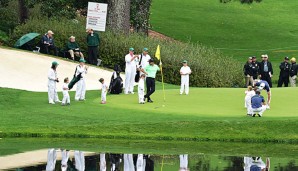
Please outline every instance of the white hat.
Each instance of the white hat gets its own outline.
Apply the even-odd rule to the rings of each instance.
[[[259,87],[257,87],[261,90],[264,89],[265,85],[265,83],[261,83]]]
[[[75,39],[75,37],[74,36],[70,36],[69,40],[70,39]]]
[[[55,34],[50,30],[46,33],[51,34]]]

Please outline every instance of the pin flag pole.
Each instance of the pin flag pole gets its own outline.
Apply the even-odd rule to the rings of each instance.
[[[162,67],[162,63],[160,55],[160,47],[158,44],[157,49],[155,55],[155,56],[160,62],[160,66],[162,81],[162,87],[163,91],[164,103],[165,101],[165,92],[164,83],[164,79]]]

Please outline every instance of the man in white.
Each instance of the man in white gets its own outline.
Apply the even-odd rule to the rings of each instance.
[[[136,171],[145,171],[146,161],[144,158],[144,155],[142,154],[138,154],[138,156],[136,164]]]
[[[124,157],[124,171],[135,171],[135,169],[133,161],[133,155],[131,154],[124,154],[123,159]]]
[[[106,164],[105,153],[101,153],[100,156],[100,171],[106,171]]]
[[[138,92],[139,104],[143,104],[145,103],[144,96],[144,92],[145,88],[144,86],[145,78],[145,74],[142,74],[139,80],[138,87]]]
[[[59,99],[56,87],[56,83],[59,82],[57,75],[57,72],[56,71],[58,64],[59,66],[58,62],[54,61],[53,60],[52,65],[48,73],[48,96],[49,104],[55,104],[55,102],[62,102]]]
[[[62,150],[61,153],[62,157],[61,164],[61,169],[62,171],[66,171],[67,169],[67,163],[69,159],[69,151],[67,150]]]
[[[75,157],[75,168],[79,171],[85,171],[85,162],[84,153],[81,151],[75,151],[74,155]]]
[[[148,64],[149,66],[149,61],[151,58],[149,54],[148,53],[148,48],[144,48],[143,51],[143,52],[140,56],[139,54],[138,60],[139,58],[138,63],[138,68],[145,68]],[[144,73],[140,71],[140,74]]]
[[[68,90],[69,91],[68,85],[69,81],[68,77],[64,79],[64,83],[62,87],[63,97],[61,106],[62,104],[62,106],[66,105],[70,105],[70,98]]]
[[[125,71],[125,94],[134,94],[133,92],[135,80],[136,70],[136,61],[138,57],[137,55],[134,55],[134,48],[129,48],[129,55],[128,53],[125,57],[126,66]]]
[[[188,154],[182,154],[184,155],[179,155],[180,161],[180,167],[179,171],[189,171],[188,166]]]
[[[57,157],[56,150],[54,149],[49,149],[48,152],[47,160],[46,171],[53,171],[55,170],[56,158]]]
[[[189,93],[189,75],[191,74],[191,70],[189,66],[188,67],[187,62],[185,59],[183,62],[183,65],[180,70],[181,80],[181,85],[180,94],[182,95],[185,89],[185,94],[188,95]]]
[[[85,100],[86,86],[85,80],[85,76],[87,73],[88,67],[84,65],[86,61],[84,59],[80,59],[79,61],[80,63],[76,68],[75,76],[81,75],[81,79],[77,82],[77,86],[75,96],[75,100],[77,101],[81,100],[81,101]]]

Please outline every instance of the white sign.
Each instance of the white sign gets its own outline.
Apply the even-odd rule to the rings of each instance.
[[[86,25],[86,29],[89,28],[90,28],[97,31],[105,31],[106,24],[107,12],[107,4],[102,3],[88,2],[87,20]]]

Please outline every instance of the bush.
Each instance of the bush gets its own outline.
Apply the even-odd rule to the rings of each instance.
[[[112,68],[114,64],[119,64],[124,71],[125,64],[124,57],[128,52],[129,47],[134,47],[137,53],[141,53],[143,48],[145,47],[149,48],[151,57],[153,57],[158,43],[161,47],[161,56],[163,64],[163,69],[165,82],[175,84],[180,84],[180,77],[179,70],[182,65],[181,62],[185,59],[189,61],[189,64],[192,70],[192,74],[190,76],[190,85],[200,87],[233,87],[241,85],[243,81],[242,72],[242,64],[229,57],[225,57],[218,50],[195,44],[183,43],[175,41],[159,40],[151,38],[135,33],[128,35],[114,33],[110,31],[103,32],[100,33],[101,40],[100,49],[100,57],[104,66]],[[13,45],[18,38],[29,32],[45,33],[47,30],[51,29],[54,33],[55,42],[58,47],[64,47],[70,36],[74,35],[81,48],[86,51],[87,46],[86,43],[85,20],[84,18],[80,18],[77,23],[71,20],[63,19],[59,21],[55,20],[39,19],[34,19],[28,20],[26,24],[17,26],[10,38],[10,44]],[[160,73],[156,79],[160,80]]]
[[[4,32],[8,33],[12,30],[15,29],[13,28],[19,24],[19,20],[18,15],[19,17],[18,10],[15,9],[18,9],[18,1],[14,0],[13,1],[7,2],[8,3],[4,5],[6,6],[0,4],[0,30],[4,31]]]

